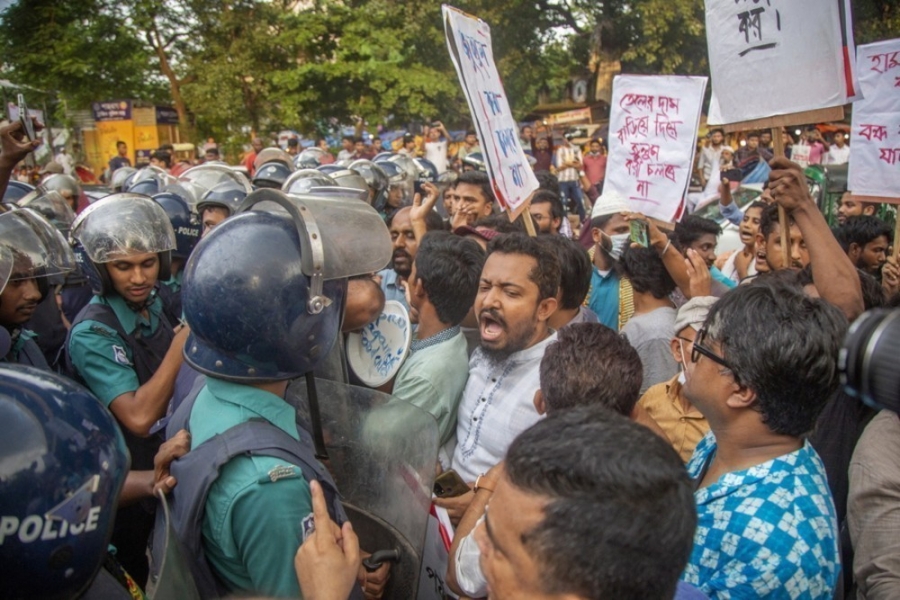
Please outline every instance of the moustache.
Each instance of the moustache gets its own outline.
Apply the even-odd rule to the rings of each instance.
[[[494,309],[484,309],[479,314],[479,320],[487,316],[505,328],[506,327],[506,323],[502,316]]]
[[[392,259],[395,260],[399,258],[404,258],[411,262],[411,257],[407,251],[403,249],[399,248],[393,251],[392,255]]]

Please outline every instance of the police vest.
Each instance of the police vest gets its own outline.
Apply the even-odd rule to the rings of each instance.
[[[295,439],[274,425],[261,419],[253,419],[237,425],[207,440],[171,464],[170,471],[179,483],[169,497],[171,525],[182,547],[182,553],[190,563],[189,567],[202,599],[219,598],[230,593],[215,573],[205,556],[202,541],[202,529],[207,497],[222,468],[234,457],[252,455],[278,458],[298,467],[307,483],[314,479],[320,483],[324,492],[331,518],[340,525],[347,520],[333,479],[317,459],[309,436],[300,425],[301,440]],[[194,390],[181,404],[170,419],[167,428],[167,436],[172,437],[181,429],[190,430],[189,421],[194,404],[203,386],[195,386]],[[163,515],[158,511],[151,552],[154,569],[150,577],[158,576],[155,570],[162,563],[166,526]]]
[[[51,370],[41,349],[33,339],[29,339],[24,342],[15,359],[15,363],[46,370]]]
[[[133,367],[140,385],[146,384],[159,367],[174,337],[173,328],[164,314],[160,315],[158,329],[149,337],[141,336],[138,329],[135,335],[126,333],[111,306],[91,302],[81,310],[72,325],[88,320],[96,321],[114,330],[128,346],[131,351]],[[148,567],[145,551],[154,524],[155,500],[149,499],[139,503],[119,509],[114,527],[112,542],[117,548],[117,556],[130,575],[143,587],[146,582]],[[146,437],[137,436],[124,427],[120,427],[131,455],[131,470],[153,470],[155,456],[163,441],[162,432]],[[83,384],[83,380],[75,370],[69,355],[71,328],[66,341],[66,367],[74,378]]]

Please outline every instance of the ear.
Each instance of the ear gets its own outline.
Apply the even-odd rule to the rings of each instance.
[[[595,244],[600,244],[602,239],[602,235],[600,230],[597,228],[592,228],[591,231],[592,239]]]
[[[726,400],[726,404],[729,408],[736,409],[744,409],[753,407],[756,403],[757,396],[755,391],[746,386],[734,382],[732,392]]]
[[[541,389],[536,390],[534,395],[533,402],[535,408],[539,415],[545,415],[547,412],[546,404]]]
[[[539,321],[547,321],[552,314],[558,309],[558,301],[556,297],[552,297],[544,299],[540,302],[537,308],[537,317]]]
[[[681,350],[681,344],[684,344],[679,339],[673,338],[670,342],[670,349],[672,353],[675,362],[681,364],[683,361]]]
[[[862,213],[863,215],[872,216],[874,215],[876,210],[876,206],[874,205],[867,205],[863,207]]]
[[[765,237],[761,234],[763,233],[758,232],[756,235],[756,250],[765,249],[766,242]]]
[[[552,223],[552,227],[551,228],[556,231],[559,231],[561,224],[562,220],[559,218],[555,218],[550,222]]]
[[[858,243],[852,242],[848,248],[847,255],[855,265],[861,254],[863,249]]]
[[[414,283],[410,287],[410,291],[412,295],[418,298],[426,298],[427,294],[424,288],[421,278],[417,277]]]

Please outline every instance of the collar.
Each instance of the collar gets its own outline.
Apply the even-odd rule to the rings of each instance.
[[[95,296],[93,301],[107,305],[112,309],[124,331],[130,334],[140,326],[148,327],[152,330],[157,326],[162,309],[162,303],[154,289],[147,303],[147,308],[149,315],[149,321],[131,307],[120,295],[113,293],[102,296]]]
[[[502,365],[507,365],[515,363],[525,363],[531,361],[540,361],[544,354],[546,347],[551,343],[555,342],[557,338],[557,334],[555,330],[550,330],[550,335],[542,341],[530,347],[519,351],[512,354],[503,361]],[[478,351],[483,352],[479,345]]]
[[[460,325],[455,325],[423,340],[414,340],[411,342],[410,349],[411,353],[417,352],[426,348],[440,344],[451,339],[460,333]]]
[[[295,409],[283,399],[269,392],[253,387],[210,377],[208,377],[206,384],[208,391],[220,402],[233,405],[254,414],[278,427],[290,435],[295,439],[299,439],[295,418]]]
[[[37,338],[37,334],[30,330],[23,328],[17,328],[10,331],[11,342],[10,355],[17,355],[22,349],[27,341],[33,339]]]

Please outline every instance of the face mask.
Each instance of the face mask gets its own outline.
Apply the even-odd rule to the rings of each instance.
[[[682,359],[681,366],[681,370],[679,374],[678,381],[682,386],[686,384],[688,378],[687,373],[688,369],[687,365],[691,357],[685,355],[683,340],[679,339],[679,344],[681,352]]]
[[[630,242],[630,233],[616,234],[610,236],[604,233],[604,235],[611,240],[611,249],[604,249],[611,258],[615,260],[619,260],[624,250]]]

